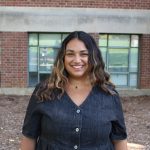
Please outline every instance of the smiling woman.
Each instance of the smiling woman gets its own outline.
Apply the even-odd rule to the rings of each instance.
[[[74,39],[72,40],[68,43],[66,47],[66,51],[64,59],[64,65],[66,70],[69,74],[75,78],[80,78],[84,79],[85,78],[87,73],[88,73],[89,66],[88,61],[88,51],[83,42],[77,39]]]
[[[101,53],[97,46],[95,41],[92,36],[82,31],[76,31],[69,34],[63,41],[55,61],[52,74],[49,79],[37,85],[30,100],[25,118],[22,132],[24,136],[22,141],[21,148],[23,150],[70,150],[74,149],[85,150],[127,150],[127,143],[126,139],[127,137],[122,108],[119,97],[114,85],[109,80],[109,74],[105,72],[105,65],[103,61]]]

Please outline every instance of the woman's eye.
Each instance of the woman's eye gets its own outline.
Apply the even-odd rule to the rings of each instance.
[[[83,53],[80,55],[84,56],[88,56],[88,53]]]
[[[75,54],[71,53],[66,53],[67,56],[73,56]]]

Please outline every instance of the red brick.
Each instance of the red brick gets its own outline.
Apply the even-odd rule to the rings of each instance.
[[[150,9],[150,1],[148,0],[128,0],[124,1],[118,0],[85,0],[87,1],[81,0],[63,0],[65,1],[59,0],[54,0],[56,1],[48,0],[43,1],[41,0],[6,0],[1,0],[0,2],[0,6],[18,6],[35,7],[77,7],[94,8],[114,8],[131,9]]]
[[[27,85],[27,56],[24,56],[27,55],[28,43],[28,38],[27,33],[23,33],[19,32],[20,33],[12,32],[4,32],[2,33],[1,34],[1,46],[3,50],[2,49],[1,60],[2,58],[1,70],[2,74],[1,75],[1,87],[26,87]],[[20,75],[18,75],[18,72],[20,72]],[[20,85],[20,81],[22,80],[22,82]],[[22,55],[23,53],[24,55]],[[22,71],[19,71],[20,70]]]
[[[150,88],[150,64],[149,66],[150,62],[150,35],[142,35],[140,39],[140,80],[139,78],[140,82],[140,88]]]

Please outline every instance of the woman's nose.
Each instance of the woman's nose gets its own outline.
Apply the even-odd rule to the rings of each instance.
[[[75,55],[74,60],[74,62],[81,62],[81,58],[80,55]]]

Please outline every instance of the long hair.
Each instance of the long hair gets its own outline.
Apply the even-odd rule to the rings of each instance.
[[[54,65],[52,73],[48,79],[40,85],[36,94],[41,100],[54,99],[55,97],[60,98],[63,94],[65,90],[64,89],[64,88],[68,81],[68,74],[66,70],[65,71],[64,62],[65,52],[67,44],[73,39],[77,39],[82,41],[85,45],[88,51],[89,56],[88,61],[89,65],[91,68],[89,74],[91,81],[92,85],[98,84],[97,85],[105,92],[111,94],[114,92],[112,91],[114,90],[110,90],[109,86],[110,87],[114,89],[115,86],[109,81],[110,77],[110,76],[105,70],[105,65],[102,56],[101,52],[98,47],[93,37],[90,35],[82,31],[75,31],[71,33],[62,41],[61,47],[57,55]]]

